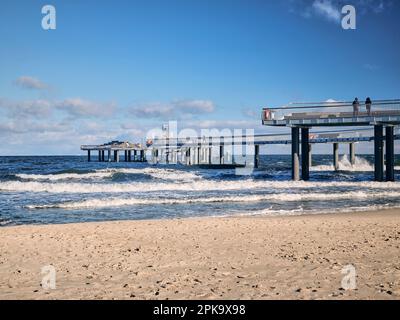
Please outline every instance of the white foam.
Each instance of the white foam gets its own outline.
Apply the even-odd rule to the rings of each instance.
[[[197,179],[201,179],[201,177],[195,173],[181,170],[169,169],[147,168],[113,168],[111,169],[101,169],[94,172],[86,173],[70,173],[48,174],[17,174],[15,175],[21,179],[39,181],[45,181],[74,180],[97,179],[109,178],[118,173],[127,174],[144,174],[149,175],[157,179],[168,180],[185,180],[189,181]]]
[[[395,198],[400,197],[400,192],[383,193],[383,192],[360,192],[334,193],[308,193],[286,194],[247,195],[241,196],[199,197],[201,198],[186,198],[182,199],[168,198],[162,199],[158,198],[154,199],[126,198],[114,198],[92,199],[82,201],[40,205],[29,205],[26,207],[31,209],[56,208],[64,208],[68,209],[83,208],[114,207],[140,205],[163,204],[179,204],[202,203],[233,202],[248,202],[269,201],[273,202],[316,201],[327,201],[347,199],[358,200],[366,199],[370,200],[383,197],[388,198]]]
[[[363,172],[374,171],[374,166],[365,159],[360,157],[356,157],[355,159],[355,163],[353,166],[349,160],[347,155],[344,155],[340,158],[339,163],[339,170],[346,171]],[[333,171],[334,169],[333,163],[329,165],[324,165],[314,166],[309,169],[312,171]]]
[[[195,181],[191,179],[184,180],[161,182],[156,181],[150,182],[109,183],[60,182],[20,181],[5,181],[0,184],[0,191],[31,192],[68,193],[138,193],[156,191],[212,191],[235,190],[243,190],[266,189],[270,190],[281,189],[316,188],[357,188],[357,190],[374,189],[378,189],[391,190],[400,189],[400,184],[395,182],[388,182],[384,183],[368,181],[361,182],[343,181],[281,181],[259,180],[245,179],[229,181],[208,180],[202,179]]]
[[[250,212],[244,212],[238,213],[235,215],[246,216],[286,216],[290,215],[291,216],[295,216],[307,214],[320,214],[343,213],[360,212],[381,210],[388,209],[393,209],[400,208],[400,206],[390,206],[387,204],[380,205],[373,205],[358,207],[349,207],[337,208],[321,209],[315,210],[317,209],[305,210],[304,208],[300,208],[292,210],[276,210],[269,208]]]
[[[45,181],[56,181],[61,180],[80,179],[78,180],[85,179],[102,178],[111,177],[113,173],[111,172],[95,172],[91,173],[84,173],[80,174],[76,173],[71,173],[49,174],[16,174],[16,176],[22,179],[28,180]]]

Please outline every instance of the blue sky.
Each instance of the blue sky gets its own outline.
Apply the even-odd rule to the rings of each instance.
[[[260,111],[263,106],[278,106],[293,101],[351,100],[356,96],[363,98],[370,95],[373,99],[398,98],[400,86],[400,3],[396,1],[366,0],[307,0],[258,1],[254,0],[206,1],[195,0],[141,1],[2,1],[0,8],[0,155],[27,154],[78,154],[80,144],[100,143],[113,139],[139,141],[149,129],[160,126],[168,120],[178,120],[180,127],[255,128],[257,132],[272,132],[260,125]],[[357,11],[357,30],[342,30],[338,16],[344,4],[353,4]],[[41,29],[41,7],[47,3],[56,7],[57,30],[46,30]]]

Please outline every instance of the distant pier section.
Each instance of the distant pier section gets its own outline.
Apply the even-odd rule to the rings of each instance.
[[[89,162],[92,160],[91,156],[93,151],[98,153],[97,161],[102,162],[112,162],[110,161],[119,162],[120,160],[120,153],[124,152],[124,156],[123,160],[126,162],[146,162],[146,148],[140,144],[136,144],[125,141],[126,142],[116,141],[112,141],[107,143],[99,145],[82,145],[81,150],[87,151],[87,158]]]
[[[400,124],[400,99],[392,100],[380,100],[374,101],[370,104],[360,102],[355,104],[351,102],[298,103],[287,106],[276,108],[263,108],[262,115],[262,124],[268,126],[291,127],[292,163],[292,180],[300,180],[300,165],[301,167],[301,179],[306,181],[309,180],[310,157],[310,135],[309,130],[314,127],[368,127],[374,129],[374,135],[372,139],[374,142],[374,162],[375,170],[374,175],[375,181],[394,181],[394,141],[397,138],[394,133],[394,128]],[[334,159],[337,164],[338,152],[338,144],[336,143],[333,148]]]

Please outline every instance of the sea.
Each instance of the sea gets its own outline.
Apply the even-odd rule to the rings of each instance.
[[[346,155],[341,156],[338,173],[333,170],[332,155],[313,155],[310,177],[310,181],[291,181],[291,161],[289,155],[269,155],[261,156],[259,168],[244,175],[240,174],[234,169],[205,169],[194,166],[174,165],[128,162],[96,162],[94,158],[91,163],[83,156],[0,156],[0,226],[35,224],[53,224],[100,221],[150,219],[164,219],[213,216],[274,216],[316,214],[328,214],[338,212],[348,212],[400,207],[400,182],[386,182],[382,183],[373,181],[373,157],[368,155],[357,156],[355,166],[351,165]],[[396,181],[400,178],[400,159],[396,158]]]

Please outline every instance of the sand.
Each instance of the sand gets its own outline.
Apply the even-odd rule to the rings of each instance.
[[[56,225],[0,227],[0,299],[400,299],[400,209],[388,211],[281,217],[190,218],[186,219],[104,222]],[[356,274],[356,289],[345,290],[342,285],[342,268],[348,265],[354,266]],[[42,267],[52,265],[56,273],[55,290],[42,285]]]

